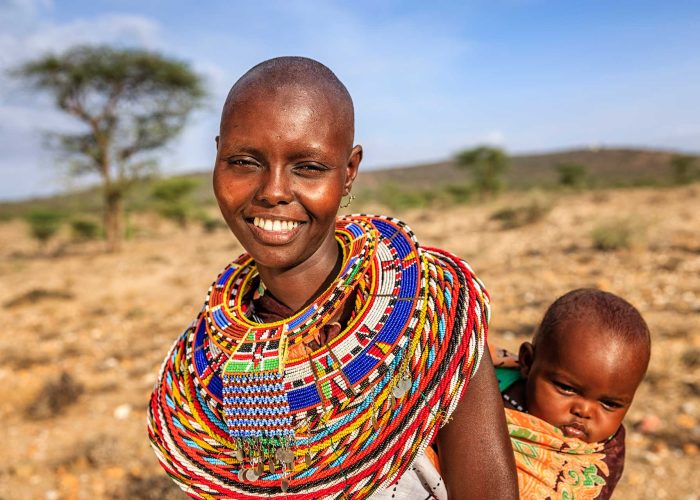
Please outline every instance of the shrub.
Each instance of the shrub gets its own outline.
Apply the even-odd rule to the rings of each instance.
[[[212,233],[220,229],[228,228],[226,224],[221,218],[217,217],[211,217],[205,213],[201,213],[203,214],[199,214],[198,218],[201,224],[202,229],[207,233]]]
[[[448,200],[457,203],[465,203],[471,200],[474,193],[474,187],[468,184],[450,184],[444,188],[444,192]]]
[[[45,209],[35,209],[26,214],[26,221],[28,222],[31,235],[37,240],[42,247],[57,233],[60,228],[64,217],[62,213]]]
[[[591,233],[592,244],[595,249],[603,251],[612,251],[630,249],[641,237],[643,232],[641,226],[628,220],[618,220],[600,224],[593,229]]]
[[[579,188],[584,186],[586,183],[588,175],[587,169],[584,165],[575,163],[560,163],[554,166],[559,175],[559,184],[563,186]]]
[[[672,156],[671,160],[670,160],[673,178],[676,184],[689,184],[697,175],[697,173],[694,165],[696,158],[688,155],[677,154]]]
[[[510,166],[510,161],[505,151],[499,148],[482,145],[472,149],[463,151],[457,154],[455,158],[458,167],[469,171],[475,188],[482,197],[490,195],[495,195],[503,189],[503,176]]]
[[[96,239],[100,234],[100,225],[94,220],[87,218],[79,218],[71,221],[71,228],[74,239],[78,241],[87,241]]]
[[[547,200],[540,196],[535,196],[527,203],[522,205],[502,208],[493,213],[490,218],[500,222],[503,229],[511,229],[521,227],[535,223],[543,219],[552,210],[552,204]]]
[[[161,180],[153,187],[152,196],[158,201],[158,211],[162,216],[175,221],[182,227],[186,227],[188,221],[192,215],[193,211],[193,204],[189,198],[194,189],[199,185],[199,182],[193,179],[178,177]]]

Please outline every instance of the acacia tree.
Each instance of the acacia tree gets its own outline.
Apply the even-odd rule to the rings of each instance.
[[[15,74],[29,82],[35,89],[46,92],[54,98],[57,107],[75,117],[85,125],[84,132],[69,134],[56,134],[56,145],[65,156],[72,175],[96,173],[101,177],[104,203],[103,221],[109,251],[118,250],[122,237],[124,196],[135,180],[153,170],[156,165],[152,153],[166,144],[180,132],[192,110],[200,104],[204,96],[201,78],[184,62],[168,59],[159,54],[137,49],[119,49],[107,46],[78,46],[59,55],[51,54],[25,64],[16,70]]]
[[[508,170],[510,162],[508,156],[502,149],[488,146],[477,146],[479,147],[463,151],[457,154],[456,159],[457,165],[461,168],[470,171],[474,185],[481,195],[495,194],[501,190],[503,186],[503,174]]]

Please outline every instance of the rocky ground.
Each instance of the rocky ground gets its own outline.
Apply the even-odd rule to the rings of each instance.
[[[40,252],[21,221],[0,222],[0,316],[5,331],[0,337],[0,416],[3,426],[0,454],[0,498],[8,499],[184,498],[161,471],[149,446],[145,428],[145,408],[159,365],[174,337],[195,317],[211,280],[241,249],[225,229],[207,233],[195,226],[183,231],[147,215],[134,219],[139,232],[117,256],[103,253],[99,242],[76,244],[58,240]],[[492,294],[493,310],[490,342],[514,349],[529,336],[548,304],[561,293],[579,286],[595,286],[623,295],[640,309],[651,327],[654,345],[650,369],[625,422],[629,430],[626,469],[615,498],[699,498],[700,394],[700,185],[661,190],[647,188],[550,195],[509,194],[491,202],[395,214],[412,225],[422,243],[447,248],[469,260]],[[595,246],[621,247],[606,252]],[[361,207],[383,212],[382,207]]]

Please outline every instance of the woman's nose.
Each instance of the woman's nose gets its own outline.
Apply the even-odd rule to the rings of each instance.
[[[289,175],[284,167],[270,166],[260,178],[260,183],[256,195],[256,199],[271,206],[290,203],[293,197]]]

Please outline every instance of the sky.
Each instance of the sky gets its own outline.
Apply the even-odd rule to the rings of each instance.
[[[462,149],[485,143],[505,148],[510,153],[544,152],[571,148],[626,146],[700,152],[700,1],[493,0],[464,1],[335,0],[257,1],[217,0],[193,2],[174,0],[0,0],[0,201],[44,195],[76,187],[81,181],[69,178],[57,152],[48,146],[47,134],[81,130],[80,122],[55,110],[48,96],[33,92],[24,83],[10,76],[10,70],[29,60],[79,44],[107,44],[148,49],[186,62],[203,77],[208,94],[205,107],[194,114],[185,129],[159,156],[161,173],[201,171],[212,167],[220,107],[231,85],[248,69],[262,60],[283,55],[300,55],[315,58],[330,67],[348,87],[356,106],[356,142],[364,145],[364,170],[447,159]]]

